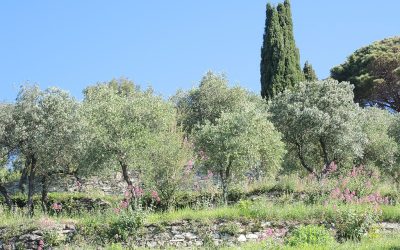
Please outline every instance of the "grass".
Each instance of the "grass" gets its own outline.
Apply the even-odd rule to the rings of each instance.
[[[199,221],[206,220],[227,219],[225,220],[242,219],[259,219],[273,221],[295,221],[301,223],[319,222],[334,217],[334,208],[331,206],[326,207],[322,205],[307,205],[303,203],[284,204],[279,205],[269,202],[262,203],[260,202],[249,206],[240,206],[240,204],[235,206],[228,206],[211,209],[195,210],[189,208],[161,213],[153,213],[148,216],[146,220],[147,223],[151,223],[168,222],[184,220],[197,220]],[[400,222],[400,205],[395,206],[382,206],[382,220],[389,222]],[[367,207],[360,205],[352,205],[349,207],[354,207],[358,209],[364,209]]]
[[[311,249],[316,250],[326,250],[330,249],[341,250],[350,250],[354,249],[361,250],[373,250],[377,249],[384,250],[391,250],[400,249],[400,234],[383,234],[375,238],[369,238],[365,237],[359,242],[351,241],[347,241],[343,243],[333,242],[327,245],[319,246],[312,245],[296,246],[294,247],[282,245],[267,245],[267,241],[263,242],[257,242],[244,244],[240,246],[236,247],[230,247],[222,248],[220,249],[227,250],[239,249],[244,250],[256,250],[269,249],[292,250],[307,250]]]

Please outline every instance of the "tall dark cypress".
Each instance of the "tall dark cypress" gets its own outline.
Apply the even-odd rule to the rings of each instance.
[[[307,61],[306,61],[304,65],[303,70],[304,79],[307,81],[313,81],[318,80],[317,76],[311,64]]]
[[[261,61],[260,65],[261,81],[261,96],[268,99],[287,88],[293,86],[304,79],[301,69],[300,64],[299,52],[295,44],[293,32],[293,24],[291,15],[290,2],[285,0],[283,4],[278,4],[277,8],[267,4],[265,28],[263,39],[263,45],[261,49]]]

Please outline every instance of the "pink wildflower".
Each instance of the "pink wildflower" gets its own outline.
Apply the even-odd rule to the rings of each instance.
[[[151,197],[158,202],[160,202],[161,199],[160,198],[157,191],[152,191],[151,193]]]
[[[44,241],[41,239],[40,241],[39,239],[38,246],[37,250],[43,250],[44,248]]]
[[[120,204],[120,208],[125,209],[127,208],[129,204],[127,200],[125,200],[125,199],[121,201]]]
[[[141,187],[137,186],[139,187],[134,187],[133,192],[134,196],[137,197],[142,197],[144,195],[144,191]]]
[[[62,209],[62,204],[60,203],[53,203],[51,206],[52,209],[56,212],[60,212]]]
[[[214,178],[213,177],[213,172],[209,170],[208,169],[207,178],[208,179]]]

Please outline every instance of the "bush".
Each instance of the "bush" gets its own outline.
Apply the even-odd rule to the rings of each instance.
[[[237,235],[235,234],[239,233],[240,229],[239,225],[234,222],[228,222],[220,227],[219,231],[221,232],[219,233],[225,233],[231,235]]]
[[[125,241],[131,236],[135,235],[136,231],[141,227],[142,227],[144,222],[143,217],[144,217],[142,213],[133,211],[133,212],[122,213],[120,216],[118,216],[116,220],[111,222],[110,225],[109,232],[108,232],[110,239],[114,239],[118,241]]]
[[[293,246],[316,245],[326,245],[333,242],[335,240],[334,239],[330,232],[325,227],[321,226],[312,225],[308,225],[306,226],[301,226],[293,231],[292,235],[288,238],[287,243],[288,245]]]
[[[379,219],[379,214],[371,208],[364,211],[358,211],[352,208],[346,208],[346,209],[339,210],[334,222],[336,230],[336,235],[339,240],[345,240],[349,239],[354,240],[359,240],[371,230]]]

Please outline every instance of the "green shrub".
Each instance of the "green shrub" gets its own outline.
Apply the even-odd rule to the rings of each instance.
[[[108,232],[110,239],[114,239],[120,241],[120,240],[125,241],[131,236],[135,235],[136,231],[141,227],[142,227],[144,222],[144,218],[143,213],[134,211],[132,212],[122,213],[122,214],[118,216],[115,220],[110,223],[110,227]]]
[[[234,222],[229,222],[227,223],[222,225],[219,229],[220,233],[225,233],[231,235],[237,235],[235,234],[239,233],[240,229],[239,225]]]
[[[379,216],[377,212],[372,208],[367,209],[363,211],[358,211],[353,208],[347,208],[339,211],[334,222],[335,224],[337,238],[340,240],[345,240],[349,239],[354,240],[359,240],[371,230],[378,220]]]
[[[309,225],[305,226],[301,226],[293,231],[293,232],[287,241],[287,244],[291,246],[317,245],[326,245],[333,242],[335,240],[334,239],[330,232],[326,228],[322,226],[312,225]]]
[[[285,175],[280,177],[275,185],[274,190],[277,191],[289,192],[290,193],[298,191],[298,187],[297,189],[299,178],[297,175],[293,174],[291,175]]]
[[[59,232],[50,230],[46,230],[45,232],[44,230],[44,241],[47,245],[52,246],[58,246],[65,242],[66,238],[65,236],[60,234]]]

